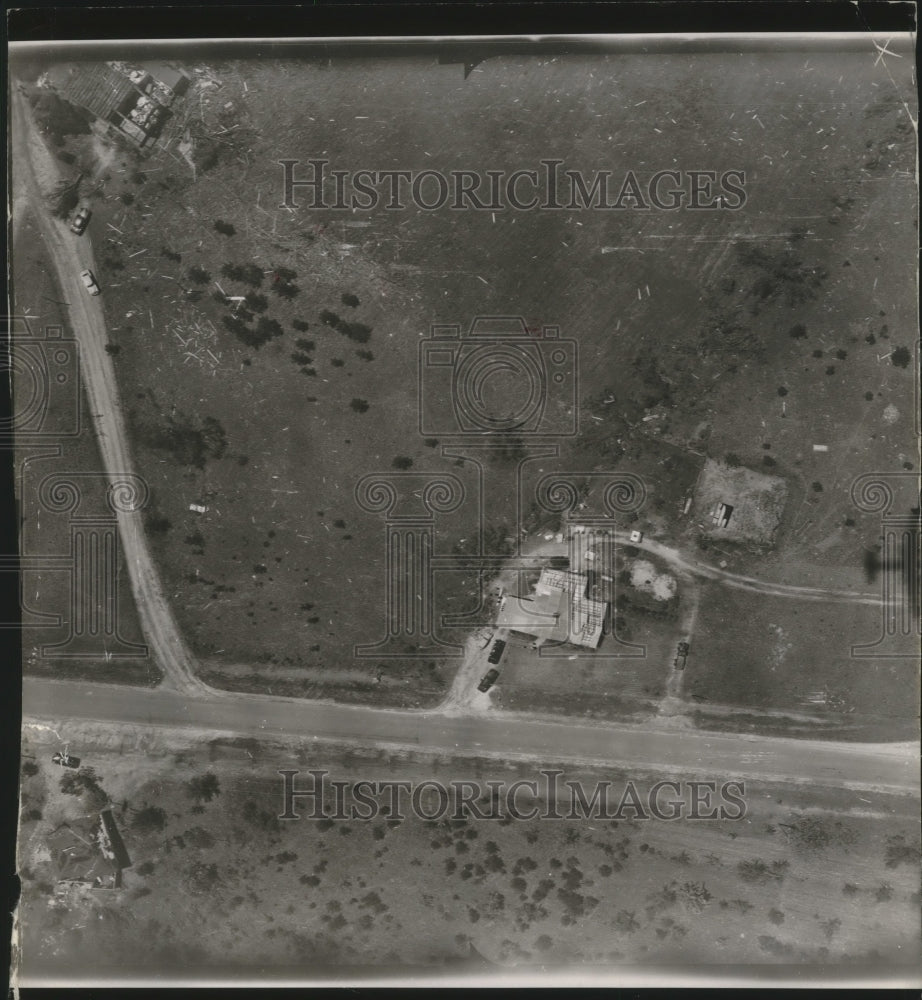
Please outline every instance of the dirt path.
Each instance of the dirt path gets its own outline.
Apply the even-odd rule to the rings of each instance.
[[[83,269],[96,270],[90,236],[74,237],[65,224],[52,218],[45,207],[43,193],[55,185],[60,176],[53,158],[37,133],[23,96],[14,93],[10,104],[13,121],[12,138],[15,154],[12,160],[14,173],[21,173],[23,199],[27,199],[37,221],[63,297],[79,347],[82,372],[102,458],[110,482],[114,484],[134,474],[131,461],[113,365],[105,349],[108,339],[100,298],[90,297],[78,276]],[[140,509],[129,501],[117,511],[119,533],[133,593],[145,638],[168,683],[184,693],[219,696],[195,677],[192,655],[185,645],[164,594],[145,537]]]
[[[677,549],[666,546],[652,539],[645,539],[639,543],[630,541],[629,533],[616,531],[613,535],[615,539],[625,545],[629,544],[658,556],[678,572],[702,577],[736,589],[747,590],[772,596],[805,600],[878,605],[882,603],[879,595],[833,589],[800,586],[766,582],[755,578],[732,573],[694,559],[690,560],[683,557]]]

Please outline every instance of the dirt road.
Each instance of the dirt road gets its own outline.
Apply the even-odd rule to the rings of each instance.
[[[108,338],[100,297],[91,297],[82,284],[79,273],[86,268],[97,274],[90,236],[74,237],[66,224],[50,217],[37,178],[49,182],[59,174],[50,153],[36,132],[23,97],[14,90],[10,104],[14,127],[11,131],[14,154],[11,158],[13,179],[24,195],[16,204],[20,211],[27,202],[39,226],[78,341],[85,386],[107,477],[112,484],[133,472],[113,365],[105,349]],[[146,640],[169,685],[186,694],[216,694],[195,677],[192,657],[182,638],[164,594],[146,541],[140,510],[118,510],[118,525],[132,590]]]

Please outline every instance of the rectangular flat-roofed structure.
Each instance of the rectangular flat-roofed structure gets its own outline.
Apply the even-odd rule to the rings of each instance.
[[[567,570],[543,569],[533,596],[520,598],[509,594],[503,599],[496,624],[540,641],[565,642],[595,649],[600,643],[608,604],[586,596],[587,578],[585,574]]]

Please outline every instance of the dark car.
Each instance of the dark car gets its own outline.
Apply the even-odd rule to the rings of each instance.
[[[71,232],[77,235],[82,235],[86,229],[91,215],[90,209],[86,206],[82,206],[75,216],[70,226]]]
[[[478,686],[478,691],[485,692],[493,685],[499,676],[499,671],[495,668],[488,671],[487,674],[483,677]]]
[[[78,769],[80,765],[80,758],[69,755],[66,751],[63,753],[59,752],[55,752],[51,758],[54,763],[67,768]]]
[[[488,662],[492,664],[496,664],[500,661],[506,646],[506,642],[503,640],[497,640],[494,644],[488,656]]]
[[[679,670],[684,669],[686,662],[686,658],[689,651],[689,642],[683,641],[678,644],[677,653],[674,663],[674,667]]]

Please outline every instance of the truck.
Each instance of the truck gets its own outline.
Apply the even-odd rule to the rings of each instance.
[[[682,641],[678,643],[677,652],[674,662],[674,668],[678,670],[684,669],[686,664],[686,660],[689,650],[689,643],[686,641]]]

